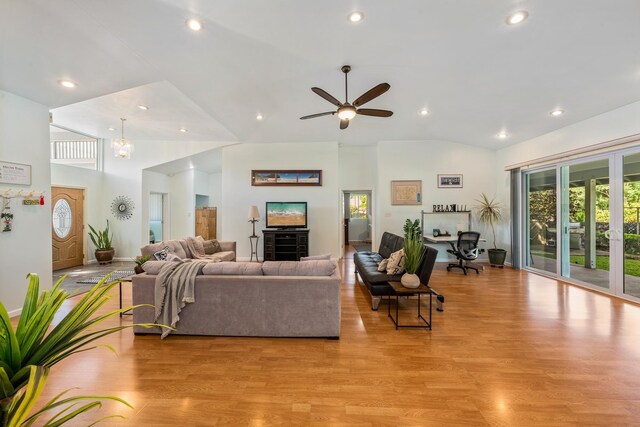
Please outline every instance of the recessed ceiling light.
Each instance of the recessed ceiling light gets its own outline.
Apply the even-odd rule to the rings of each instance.
[[[108,130],[110,131],[114,131],[117,130],[113,127],[109,127]]]
[[[261,121],[265,118],[264,117],[261,113],[258,113],[256,116],[256,120]]]
[[[359,11],[354,11],[348,15],[348,21],[352,23],[357,23],[361,22],[364,18],[364,13],[363,13]]]
[[[202,22],[194,18],[187,20],[187,26],[193,31],[200,31],[203,27],[203,26]]]
[[[556,109],[552,111],[551,110],[550,115],[557,117],[562,115],[566,112],[564,110],[560,109]]]
[[[426,116],[430,113],[429,112],[427,108],[422,108],[420,111],[420,115],[425,116]]]
[[[185,133],[189,131],[185,128],[183,127],[178,130],[183,133]]]
[[[509,135],[506,131],[502,131],[498,133],[497,136],[500,139],[505,139],[509,137]]]
[[[69,80],[59,80],[58,83],[62,86],[66,88],[76,88],[77,86],[78,85],[74,82]]]
[[[512,14],[507,18],[506,23],[509,25],[516,25],[521,23],[525,21],[528,17],[528,12],[523,10],[524,11],[519,11]]]
[[[138,108],[142,110],[149,110],[149,107],[145,105],[141,104],[137,106],[139,107]]]

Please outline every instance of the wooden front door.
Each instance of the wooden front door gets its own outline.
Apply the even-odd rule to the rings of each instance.
[[[52,249],[53,271],[76,266],[83,265],[84,257],[84,251],[83,247],[84,237],[84,226],[83,215],[84,193],[84,189],[79,189],[59,187],[52,187]]]

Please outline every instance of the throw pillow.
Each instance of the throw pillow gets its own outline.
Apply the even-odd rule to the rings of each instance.
[[[405,258],[403,249],[400,250],[391,254],[387,265],[387,275],[395,275],[404,272],[404,266]]]
[[[153,254],[155,259],[159,261],[164,261],[166,260],[170,250],[168,246],[165,246],[162,250],[158,251]]]
[[[212,240],[207,240],[203,242],[204,250],[205,254],[207,255],[211,255],[222,251],[221,247],[219,243],[216,239]]]
[[[377,271],[382,272],[386,272],[389,259],[384,259],[378,264]]]
[[[312,256],[302,257],[301,256],[300,261],[320,260],[330,260],[331,258],[331,254],[329,253],[325,254]]]

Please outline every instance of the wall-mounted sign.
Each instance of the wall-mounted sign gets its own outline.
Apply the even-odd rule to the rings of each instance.
[[[40,200],[38,199],[23,199],[22,204],[25,205],[40,205]]]
[[[27,185],[31,185],[31,165],[6,162],[0,161],[0,184]]]

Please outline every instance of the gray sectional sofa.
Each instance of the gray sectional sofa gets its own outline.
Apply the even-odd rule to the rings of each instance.
[[[253,336],[258,337],[315,337],[338,338],[340,334],[340,271],[335,261],[312,260],[308,261],[269,261],[262,263],[234,262],[212,262],[205,265],[195,280],[195,303],[187,304],[182,310],[176,330],[171,335]],[[150,261],[144,264],[145,273],[133,277],[133,304],[154,304],[154,292],[156,277],[163,263],[159,261]],[[133,318],[134,323],[154,323],[154,310],[151,306],[134,309]],[[160,328],[133,327],[136,334],[161,334]]]
[[[146,245],[141,248],[141,254],[144,256],[150,256],[153,260],[153,255],[167,246],[169,247],[169,251],[182,259],[189,259],[194,258],[189,248],[185,239],[175,239]],[[210,258],[215,261],[235,261],[236,257],[236,241],[218,241],[222,250],[223,251],[210,255]]]

